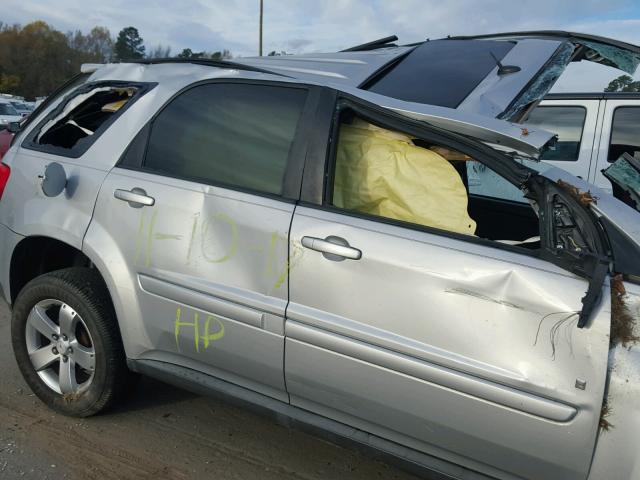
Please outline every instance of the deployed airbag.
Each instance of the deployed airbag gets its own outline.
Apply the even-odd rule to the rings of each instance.
[[[468,198],[466,189],[458,172],[447,160],[434,151],[416,146],[409,136],[380,128],[357,119],[353,124],[343,124],[340,129],[336,163],[333,204],[338,207],[464,234],[474,235],[476,224],[467,213]]]

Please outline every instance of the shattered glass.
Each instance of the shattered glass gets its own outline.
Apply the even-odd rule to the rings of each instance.
[[[519,97],[500,118],[507,120],[516,116],[530,104],[544,97],[554,85],[559,77],[563,73],[570,62],[575,49],[574,45],[570,43],[566,43],[561,46],[545,69],[542,75],[538,76],[533,83],[524,94]]]
[[[640,63],[640,55],[611,45],[606,45],[596,42],[582,41],[584,45],[592,50],[598,55],[602,57],[601,61],[595,58],[591,58],[588,51],[587,58],[591,61],[608,65],[617,68],[629,74],[633,75]]]
[[[610,181],[624,190],[631,198],[635,203],[636,209],[640,209],[640,161],[628,154],[624,154],[609,167],[602,172]]]

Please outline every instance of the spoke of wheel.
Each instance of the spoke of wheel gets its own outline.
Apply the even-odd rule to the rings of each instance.
[[[59,316],[60,332],[66,335],[70,338],[75,338],[75,316],[72,312],[74,311],[67,305],[63,303],[60,308]]]
[[[93,371],[95,367],[95,358],[93,349],[81,345],[77,342],[73,342],[72,345],[73,353],[70,355],[73,359],[79,366],[88,371]]]
[[[59,377],[59,384],[61,392],[64,395],[71,394],[76,392],[78,388],[75,372],[75,362],[71,359],[69,359],[65,362],[60,360]]]
[[[40,333],[44,336],[51,339],[53,335],[58,333],[58,328],[55,324],[47,315],[44,309],[36,305],[31,311],[28,318],[28,323]]]
[[[48,367],[58,359],[59,357],[53,353],[51,345],[46,345],[48,346],[42,347],[30,354],[30,358],[33,365],[36,371],[41,371]]]

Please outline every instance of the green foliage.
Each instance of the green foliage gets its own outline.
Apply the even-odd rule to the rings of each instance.
[[[605,92],[640,92],[640,81],[634,81],[632,77],[628,75],[622,75],[611,81],[607,87],[605,88]]]
[[[169,46],[166,47],[162,45],[158,45],[147,52],[147,58],[153,59],[164,58],[169,58],[171,55],[171,47]]]
[[[79,73],[82,63],[98,63],[145,58],[145,47],[137,29],[133,27],[127,27],[120,31],[115,43],[108,28],[96,26],[87,35],[79,30],[62,33],[41,20],[23,26],[0,24],[0,93],[6,93],[22,96],[29,100],[48,95],[66,80]],[[187,48],[176,56],[182,58],[231,59],[231,52],[227,50],[213,52],[195,52]],[[168,58],[171,54],[171,48],[158,45],[150,50],[146,56],[150,58]]]
[[[145,52],[145,48],[143,44],[143,40],[140,36],[138,31],[135,27],[129,26],[121,30],[115,43],[114,51],[115,59],[120,60],[140,59],[144,58]]]

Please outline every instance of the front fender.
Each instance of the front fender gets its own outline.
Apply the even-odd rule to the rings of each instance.
[[[608,429],[601,429],[593,459],[589,480],[608,480],[613,479],[640,480],[640,343],[634,342],[624,346],[619,344],[609,352],[609,380],[607,402],[610,412],[604,419],[610,425]],[[625,285],[627,292],[626,304],[636,320],[635,335],[640,335],[640,285],[627,283]]]

